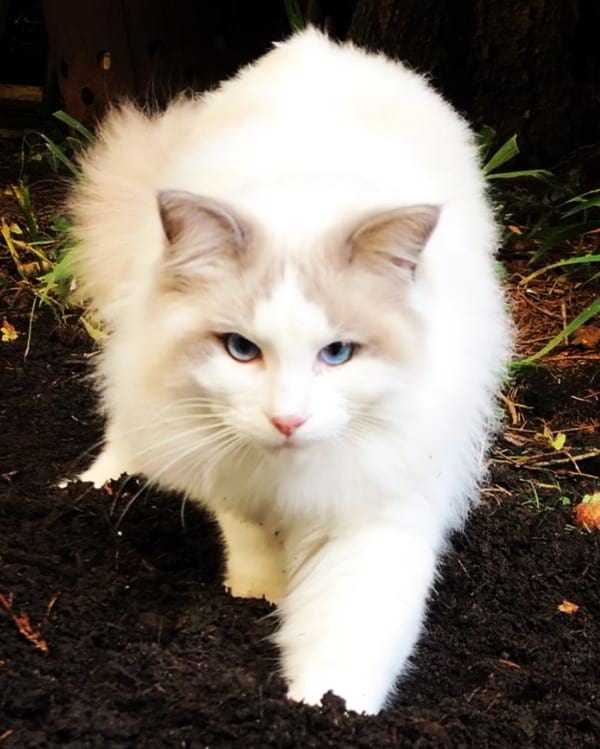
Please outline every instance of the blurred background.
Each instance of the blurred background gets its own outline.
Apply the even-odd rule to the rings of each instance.
[[[435,84],[477,128],[491,123],[501,136],[516,133],[529,161],[551,166],[564,158],[574,159],[596,176],[600,168],[600,46],[596,37],[600,24],[600,3],[595,0],[390,0],[222,0],[218,3],[175,0],[0,0],[0,137],[18,136],[27,127],[43,128],[54,110],[61,108],[86,125],[93,125],[109,101],[125,96],[159,105],[181,89],[206,90],[269,48],[271,43],[288,35],[298,18],[326,29],[337,39],[348,39],[399,58],[432,77]]]

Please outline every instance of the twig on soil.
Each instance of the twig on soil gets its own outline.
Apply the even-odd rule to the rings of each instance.
[[[515,426],[519,423],[519,416],[517,411],[515,402],[510,399],[509,397],[502,393],[499,394],[500,399],[504,402],[510,415],[511,419],[512,425]]]
[[[544,467],[540,467],[536,465],[528,465],[523,463],[519,463],[507,459],[491,458],[490,463],[510,465],[515,468],[522,469],[529,471],[537,471],[548,474],[550,468]],[[597,474],[591,474],[580,471],[571,471],[559,468],[560,474],[562,476],[571,476],[579,478],[587,478],[597,480],[598,478]]]
[[[24,359],[27,359],[28,355],[29,355],[32,336],[32,331],[34,315],[35,310],[38,299],[35,295],[34,298],[31,310],[29,317],[28,331],[25,351],[24,354]]]
[[[10,618],[18,629],[19,633],[23,636],[38,649],[44,652],[48,652],[48,645],[42,637],[40,632],[34,629],[27,615],[22,613],[16,614],[12,608],[12,603],[13,597],[9,594],[7,598],[0,593],[0,604],[5,610]]]
[[[576,456],[570,455],[561,458],[557,457],[535,463],[533,467],[544,467],[569,463],[574,463],[578,470],[577,462],[597,457],[600,457],[600,449],[594,449]]]

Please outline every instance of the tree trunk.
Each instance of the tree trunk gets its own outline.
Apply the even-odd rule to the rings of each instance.
[[[382,50],[431,75],[434,83],[476,126],[491,125],[506,138],[516,132],[530,165],[547,166],[574,148],[600,142],[600,45],[595,37],[600,26],[600,3],[594,0],[450,0],[357,0],[350,27],[349,37],[360,46]]]

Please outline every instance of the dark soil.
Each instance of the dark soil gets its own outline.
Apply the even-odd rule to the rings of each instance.
[[[143,486],[134,480],[99,491],[78,483],[58,490],[56,481],[85,467],[103,433],[88,375],[94,347],[74,318],[60,325],[47,309],[33,318],[28,348],[31,300],[26,284],[14,282],[7,259],[0,257],[0,324],[5,316],[20,334],[16,341],[0,344],[0,747],[187,747],[200,748],[301,747],[596,747],[600,746],[600,535],[573,528],[572,506],[587,492],[600,489],[600,371],[597,352],[568,348],[553,367],[525,370],[508,390],[506,424],[492,456],[490,478],[464,532],[456,535],[437,587],[411,675],[402,682],[392,707],[376,718],[344,713],[342,701],[330,696],[321,710],[287,702],[269,637],[276,625],[272,607],[264,601],[231,599],[221,588],[222,551],[216,527],[202,511],[173,497],[146,488],[128,510],[128,505]],[[41,171],[31,188],[38,218],[46,224],[65,190]],[[548,335],[554,318],[522,319],[533,303],[514,304],[521,330]],[[9,220],[20,220],[14,199],[0,190],[0,212]],[[564,449],[556,451],[543,436],[544,427],[568,437]],[[15,164],[0,158],[0,185],[15,180]],[[565,600],[580,607],[571,615],[558,609]],[[558,308],[554,295],[545,306]],[[536,289],[536,300],[544,301],[542,289]]]
[[[590,477],[573,478],[570,463],[563,474],[546,474],[512,466],[508,454],[515,441],[500,439],[490,482],[464,533],[457,534],[432,603],[412,673],[401,685],[394,705],[378,718],[345,713],[341,701],[331,696],[322,709],[289,703],[277,671],[276,654],[268,639],[276,624],[267,602],[231,599],[220,587],[221,549],[214,525],[200,510],[156,491],[145,491],[118,523],[138,484],[97,491],[79,483],[57,490],[55,480],[81,466],[82,456],[102,434],[87,376],[92,345],[76,327],[60,327],[47,312],[34,320],[29,355],[24,359],[26,335],[1,345],[0,592],[8,605],[0,614],[0,746],[8,747],[431,747],[599,746],[600,535],[572,529],[572,510],[559,504],[560,495],[575,499],[597,483]],[[570,424],[593,424],[597,418],[600,376],[594,364],[580,365],[568,376],[536,369],[521,378],[517,403],[532,406],[522,433],[538,428],[542,421],[564,429]],[[19,632],[14,616],[24,616],[47,645],[46,653]],[[586,447],[598,443],[598,429],[584,428]],[[27,316],[10,312],[15,327],[26,332]],[[564,599],[580,607],[571,615],[558,610]],[[599,468],[596,460],[581,464],[591,477]],[[519,451],[522,458],[531,448],[527,442]]]

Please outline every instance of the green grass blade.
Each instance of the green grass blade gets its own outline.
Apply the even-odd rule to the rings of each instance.
[[[553,175],[550,171],[539,169],[532,169],[530,170],[521,170],[491,174],[487,174],[487,179],[511,179],[529,177],[542,180],[546,180],[552,177]]]
[[[31,203],[31,194],[28,186],[20,182],[20,188],[16,189],[13,187],[13,193],[23,214],[30,239],[37,239],[39,236],[39,228],[36,216]]]
[[[73,224],[72,219],[62,214],[55,214],[52,218],[51,223],[51,227],[53,231],[58,233],[67,234],[73,229]]]
[[[580,200],[579,204],[563,214],[563,219],[588,210],[592,208],[600,208],[600,195],[592,198]],[[567,202],[574,202],[575,199]]]
[[[297,0],[284,0],[285,10],[291,27],[293,32],[297,32],[302,30],[307,26]]]
[[[565,259],[552,263],[541,268],[521,280],[520,285],[524,285],[531,281],[534,278],[544,273],[549,270],[560,267],[581,264],[600,262],[600,255],[585,255]]]
[[[492,127],[485,125],[481,129],[475,136],[478,149],[479,149],[480,160],[484,165],[496,137],[496,132]]]
[[[558,334],[553,338],[542,348],[534,354],[525,359],[511,364],[512,368],[517,368],[530,365],[546,355],[582,325],[592,318],[600,313],[600,296],[591,303],[578,315]]]
[[[53,113],[53,117],[54,117],[68,126],[77,132],[90,144],[95,141],[95,135],[80,122],[62,110],[59,110]]]
[[[491,157],[483,167],[483,173],[489,176],[491,172],[510,160],[516,156],[519,152],[516,135],[514,135],[506,141]]]
[[[62,149],[49,138],[42,133],[37,133],[43,140],[53,160],[54,164],[60,163],[68,169],[75,177],[79,177],[79,170],[73,161],[66,155]]]
[[[532,263],[536,263],[545,253],[559,245],[566,242],[580,239],[587,234],[600,228],[600,221],[590,222],[572,224],[561,226],[549,227],[538,231],[534,234],[529,235],[531,239],[541,241],[541,245],[532,259]]]

